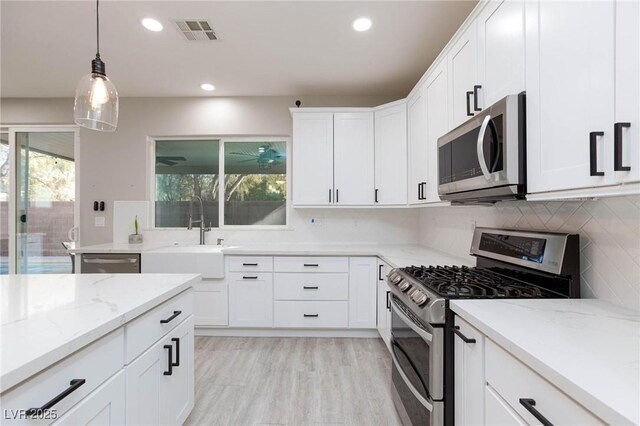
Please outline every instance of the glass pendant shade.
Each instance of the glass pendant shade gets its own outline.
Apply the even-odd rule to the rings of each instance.
[[[75,123],[83,127],[100,131],[116,131],[118,120],[119,101],[117,91],[113,83],[103,74],[93,72],[84,76],[80,81],[76,89],[74,108],[74,119]]]

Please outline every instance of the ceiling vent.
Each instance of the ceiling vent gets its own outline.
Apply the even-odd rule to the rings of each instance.
[[[213,41],[218,40],[217,36],[212,28],[211,24],[207,20],[195,19],[188,19],[184,20],[176,20],[175,22],[179,30],[188,41]]]

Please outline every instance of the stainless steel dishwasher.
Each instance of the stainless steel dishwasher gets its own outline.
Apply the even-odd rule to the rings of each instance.
[[[140,262],[140,254],[134,254],[128,253],[126,254],[82,254],[81,259],[81,273],[107,273],[111,274],[126,273],[141,273]]]

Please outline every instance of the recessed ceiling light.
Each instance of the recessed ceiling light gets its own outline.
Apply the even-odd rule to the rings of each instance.
[[[158,21],[152,18],[146,18],[141,21],[141,22],[144,27],[149,30],[154,32],[158,32],[163,30],[163,25]]]
[[[211,84],[207,83],[202,83],[200,86],[201,89],[207,91],[212,91],[216,88]]]
[[[370,19],[365,17],[362,17],[355,20],[354,20],[352,25],[354,30],[361,32],[366,31],[370,29],[372,25],[372,23]]]

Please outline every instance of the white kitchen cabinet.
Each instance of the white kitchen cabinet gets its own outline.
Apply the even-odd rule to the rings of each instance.
[[[228,277],[229,307],[229,325],[233,327],[273,327],[273,273],[258,273],[246,272],[244,273],[230,273]]]
[[[85,425],[118,426],[125,424],[126,415],[125,394],[125,373],[123,369],[119,372],[76,405],[67,413],[56,421],[53,425]]]
[[[375,130],[375,203],[381,205],[403,205],[407,203],[407,109],[405,100],[377,108],[374,114]]]
[[[228,288],[226,282],[204,280],[194,285],[194,322],[195,326],[224,326],[228,325]]]
[[[408,128],[408,153],[409,157],[408,162],[408,204],[420,204],[426,202],[425,192],[425,188],[428,178],[428,159],[427,130],[426,95],[423,84],[413,92],[407,100]]]
[[[461,425],[478,425],[483,424],[485,403],[484,398],[485,381],[484,376],[484,335],[456,315],[455,321],[456,333],[454,339],[454,368],[455,376],[454,380],[455,400],[455,423]]]
[[[350,257],[349,284],[349,328],[376,329],[377,299],[377,274],[378,270],[376,257]]]
[[[478,85],[478,78],[477,71],[478,65],[477,54],[478,50],[477,45],[476,23],[474,21],[461,35],[449,51],[447,57],[448,64],[451,124],[451,128],[454,128],[466,121],[476,112],[481,109],[473,107],[477,106],[477,99],[474,99],[474,86]]]
[[[447,133],[449,129],[449,99],[446,61],[442,61],[433,68],[433,70],[426,79],[425,84],[426,97],[427,135],[427,177],[424,192],[424,198],[429,202],[436,202],[440,201],[438,194],[438,138]]]
[[[333,162],[334,184],[334,204],[350,206],[374,205],[374,121],[373,112],[355,112],[351,113],[334,113],[334,157]]]
[[[333,168],[333,146],[334,140],[333,113],[303,113],[293,113],[293,150],[292,154],[293,164],[292,177],[293,193],[293,205],[328,205],[332,203],[332,195],[334,183]]]
[[[475,21],[478,35],[478,83],[481,87],[477,90],[478,98],[476,102],[480,109],[486,108],[508,95],[517,94],[525,90],[525,15],[525,2],[518,0],[499,0],[488,2]]]
[[[456,424],[473,424],[478,425],[483,424],[490,425],[513,426],[526,426],[527,424],[494,389],[489,386],[485,386],[485,417],[484,422],[474,423],[466,423],[458,422],[456,417]]]
[[[557,1],[526,2],[526,35],[527,147],[528,191],[532,193],[609,185],[615,183],[613,171],[614,86],[615,2]]]
[[[617,182],[635,182],[640,181],[640,24],[640,2],[619,0],[615,2],[616,14],[615,53],[615,111],[614,144],[617,130],[620,136],[619,151],[622,159],[621,165],[629,170],[614,170]],[[616,148],[614,145],[614,165],[615,161]]]
[[[391,330],[391,309],[389,303],[389,293],[390,293],[386,278],[387,274],[390,272],[391,268],[387,263],[379,259],[378,262],[377,300],[377,328],[380,335],[388,348],[390,348]]]

